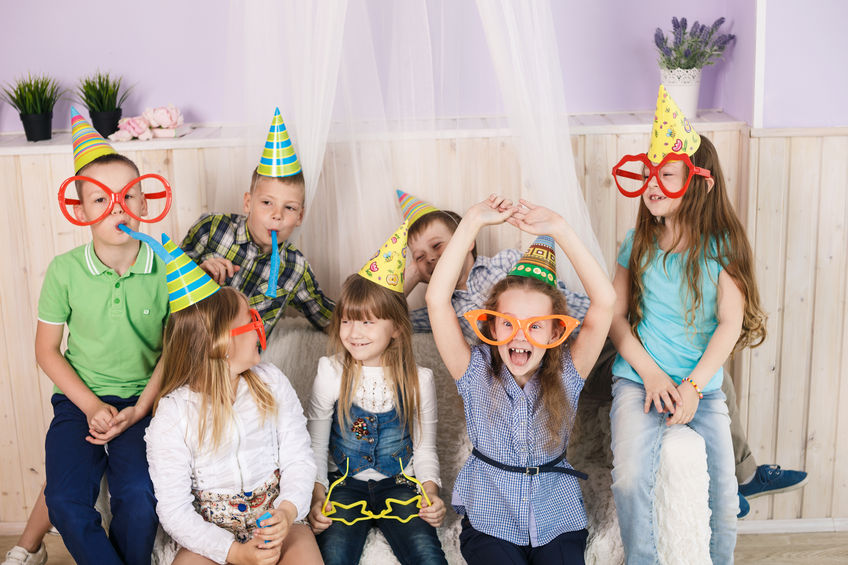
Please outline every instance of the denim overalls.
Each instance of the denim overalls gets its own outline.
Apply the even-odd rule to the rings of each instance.
[[[344,474],[349,459],[349,477],[333,490],[333,499],[338,502],[349,504],[365,500],[372,511],[378,512],[385,508],[387,499],[407,500],[416,495],[417,491],[412,484],[401,476],[400,458],[405,466],[410,462],[413,452],[412,440],[409,432],[403,425],[396,408],[386,412],[372,413],[352,403],[349,420],[343,430],[340,425],[339,406],[336,402],[330,437],[330,454],[339,469],[339,473],[331,473],[330,482]],[[353,565],[358,564],[369,528],[376,526],[381,530],[398,560],[404,565],[446,565],[446,560],[435,529],[421,519],[415,518],[405,523],[390,519],[364,520],[349,526],[337,521],[316,537],[323,559],[327,565]],[[386,476],[384,480],[357,480],[352,476],[367,469],[373,469]],[[418,510],[400,508],[399,513]]]
[[[399,460],[400,457],[406,465],[410,460],[412,455],[412,442],[409,431],[403,426],[396,407],[387,412],[375,413],[363,409],[355,404],[351,404],[350,417],[344,430],[341,430],[338,403],[336,403],[330,435],[330,451],[332,457],[342,474],[347,466],[346,459],[350,460],[349,476],[371,468],[387,476],[399,475],[401,470]]]

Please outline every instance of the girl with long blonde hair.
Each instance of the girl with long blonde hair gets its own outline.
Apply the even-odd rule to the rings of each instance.
[[[326,564],[358,564],[369,528],[378,526],[402,564],[445,564],[446,560],[435,530],[445,517],[445,506],[437,494],[441,483],[435,445],[437,416],[435,389],[432,370],[416,366],[412,346],[412,329],[402,285],[406,237],[405,228],[400,228],[360,272],[346,279],[330,324],[330,338],[334,354],[320,359],[308,410],[308,424],[318,468],[309,518]]]
[[[178,545],[174,563],[321,563],[314,537],[306,525],[294,523],[307,515],[315,468],[301,405],[287,378],[272,364],[259,362],[258,340],[264,348],[265,338],[263,322],[256,311],[248,307],[246,296],[231,287],[223,287],[195,304],[171,314],[164,335],[163,384],[146,437],[150,472],[158,502],[157,511],[162,527]]]

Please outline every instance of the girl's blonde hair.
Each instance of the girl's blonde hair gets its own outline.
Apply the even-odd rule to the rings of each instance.
[[[201,395],[200,418],[198,424],[198,444],[203,445],[208,433],[211,438],[211,452],[219,447],[225,432],[233,417],[232,406],[235,399],[227,356],[231,340],[230,329],[242,305],[247,305],[247,299],[242,293],[232,287],[222,287],[219,291],[207,298],[185,309],[171,314],[165,329],[162,358],[163,366],[163,383],[154,405],[154,414],[160,398],[181,386],[188,385],[191,390]],[[267,386],[255,373],[248,369],[240,375],[245,381],[260,411],[262,420],[276,415],[276,401]]]
[[[683,270],[685,277],[685,302],[692,305],[684,316],[688,325],[694,325],[695,314],[702,305],[702,296],[700,288],[702,260],[714,260],[723,267],[742,291],[745,301],[742,331],[733,351],[760,345],[766,337],[765,315],[761,308],[758,290],[755,278],[752,251],[744,230],[734,211],[727,195],[726,186],[715,147],[708,138],[701,136],[700,147],[691,158],[694,165],[709,170],[715,183],[710,190],[706,178],[696,175],[682,197],[680,206],[673,216],[680,229],[670,248],[675,250],[682,242],[687,248]],[[643,316],[641,303],[644,292],[642,277],[657,250],[656,245],[663,228],[664,220],[652,216],[641,198],[629,264],[630,289],[629,318],[632,333],[638,337],[636,329]],[[670,255],[665,254],[664,262]]]
[[[346,280],[334,310],[330,325],[330,347],[341,359],[343,369],[338,404],[340,425],[345,429],[350,419],[350,410],[361,373],[361,363],[353,358],[341,342],[340,331],[342,320],[360,321],[373,318],[391,321],[397,333],[381,356],[381,363],[386,378],[394,385],[393,390],[395,405],[400,415],[402,424],[412,437],[413,431],[412,419],[420,417],[420,405],[418,372],[412,347],[412,330],[407,303],[403,295],[366,280],[355,273]]]
[[[538,374],[544,421],[549,437],[545,447],[550,450],[562,445],[565,441],[562,423],[572,421],[573,409],[566,395],[562,382],[562,362],[563,348],[571,341],[570,337],[564,344],[548,349],[543,356]],[[540,292],[551,299],[551,314],[567,314],[567,306],[565,298],[561,292],[551,285],[530,277],[511,275],[501,280],[492,287],[490,295],[484,308],[489,310],[498,311],[498,304],[501,294],[507,290],[518,289],[530,292]],[[500,374],[503,361],[500,356],[497,346],[490,345],[492,360],[492,370],[495,377]],[[484,334],[491,339],[495,336],[491,322],[483,328]]]

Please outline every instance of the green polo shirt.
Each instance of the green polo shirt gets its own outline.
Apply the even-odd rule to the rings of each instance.
[[[54,258],[48,267],[38,303],[38,320],[45,323],[68,326],[67,348],[64,356],[83,382],[99,397],[110,395],[127,398],[139,395],[147,384],[162,351],[163,331],[169,312],[164,263],[145,243],[141,244],[134,263],[122,277],[101,262],[94,252],[93,243],[89,243]],[[55,386],[54,392],[62,392]]]

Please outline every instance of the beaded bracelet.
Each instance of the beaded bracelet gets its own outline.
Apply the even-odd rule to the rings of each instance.
[[[692,386],[698,395],[699,399],[703,399],[703,395],[701,391],[699,386],[696,384],[694,380],[689,377],[685,377],[687,378],[682,379],[682,382],[689,382]]]

